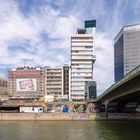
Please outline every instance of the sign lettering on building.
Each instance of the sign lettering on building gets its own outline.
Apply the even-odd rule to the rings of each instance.
[[[33,76],[40,76],[40,72],[15,72],[17,71],[13,72],[13,76],[24,76],[28,75]]]

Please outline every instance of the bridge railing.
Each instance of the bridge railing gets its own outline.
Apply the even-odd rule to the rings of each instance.
[[[115,83],[110,87],[102,94],[96,99],[99,100],[100,99],[104,96],[118,87],[131,79],[136,76],[140,74],[140,65],[138,66],[131,71],[127,74],[120,80]]]

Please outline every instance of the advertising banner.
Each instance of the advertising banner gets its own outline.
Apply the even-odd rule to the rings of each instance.
[[[36,79],[34,78],[28,78],[24,79],[16,79],[16,90],[21,92],[24,91],[36,91],[37,90],[36,85]]]

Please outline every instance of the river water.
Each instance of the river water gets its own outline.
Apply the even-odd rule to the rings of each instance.
[[[140,140],[140,121],[36,121],[38,122],[32,121],[1,121],[0,124],[0,140]]]

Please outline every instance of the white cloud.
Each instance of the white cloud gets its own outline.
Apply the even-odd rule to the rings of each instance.
[[[113,41],[107,37],[104,33],[97,33],[96,36],[95,43],[95,47],[96,61],[94,67],[94,77],[97,82],[98,90],[98,94],[100,94],[106,89],[113,83],[113,78],[114,72],[113,74],[114,62],[113,45]]]
[[[3,1],[3,7],[1,7],[1,13],[0,17],[3,17],[4,21],[0,23],[0,35],[1,33],[0,40],[1,41],[0,48],[3,50],[0,54],[1,58],[0,63],[3,64],[13,64],[14,66],[29,65],[38,65],[40,64],[44,66],[46,65],[50,65],[54,66],[59,64],[60,65],[67,63],[70,57],[70,38],[71,34],[75,33],[76,29],[79,25],[80,18],[81,16],[85,17],[84,12],[86,9],[80,10],[76,12],[75,10],[70,13],[66,16],[62,16],[59,10],[54,10],[51,6],[47,5],[42,6],[40,12],[38,12],[34,9],[29,13],[28,17],[23,16],[19,9],[18,10],[17,4],[13,1],[9,3]],[[97,81],[99,91],[103,91],[112,81],[112,70],[113,66],[112,55],[113,57],[112,48],[112,44],[111,40],[105,37],[104,33],[97,33],[96,44],[96,48],[97,60],[95,66],[95,70],[94,74]],[[14,56],[10,55],[9,49],[9,41],[25,42],[22,40],[28,40],[33,48],[27,48],[28,52],[14,52]],[[93,10],[96,9],[96,12],[91,12],[96,16],[101,16],[105,15],[105,11],[104,2],[102,0],[94,2]],[[40,36],[43,31],[51,40],[44,42]],[[37,54],[29,53],[36,49],[37,49]],[[86,4],[85,2],[81,3],[82,7]],[[29,59],[32,61],[24,61],[24,59]],[[4,10],[8,8],[10,10]],[[62,54],[62,48],[64,52]],[[81,14],[81,10],[83,11]],[[91,5],[86,5],[89,6]]]
[[[64,56],[60,56],[59,53],[56,52],[56,50],[58,50],[59,51],[60,48],[63,48],[65,51],[66,53],[70,52],[69,47],[70,45],[68,39],[67,39],[68,37],[70,38],[70,34],[74,31],[74,26],[76,26],[77,19],[74,16],[68,16],[68,17],[60,16],[60,14],[58,10],[55,10],[51,7],[49,5],[45,5],[41,7],[42,9],[37,13],[34,9],[29,14],[28,17],[25,17],[18,8],[17,3],[14,2],[14,1],[8,2],[5,1],[2,1],[3,2],[3,7],[1,7],[1,14],[0,14],[0,17],[1,19],[4,19],[3,22],[0,23],[0,34],[2,35],[0,37],[0,47],[2,51],[0,53],[1,60],[0,61],[1,64],[24,65],[25,63],[30,64],[31,62],[24,62],[23,59],[27,59],[27,58],[32,60],[32,62],[34,65],[55,65],[58,64],[58,61],[62,64],[62,62],[67,62],[65,61],[65,55]],[[14,45],[14,43],[18,43],[20,45],[18,47],[21,48],[20,43],[23,43],[27,41],[29,42],[29,45],[31,45],[32,47],[29,46],[29,48],[25,46],[29,52],[20,51],[20,52],[14,52],[14,50],[10,51],[9,48],[11,44]],[[41,33],[44,31],[48,38],[52,39],[52,41],[46,39],[46,40],[42,40]],[[34,52],[34,49],[36,49],[37,51],[36,54],[31,53]],[[49,47],[54,48],[54,50],[53,49],[50,51],[50,48]],[[51,60],[51,57],[54,57],[54,60]],[[12,51],[13,51],[14,53],[13,54],[14,56],[12,56]],[[12,9],[12,10],[5,10],[5,9]],[[54,60],[59,60],[55,62]],[[11,60],[9,61],[9,59]],[[12,43],[13,42],[13,44]]]
[[[1,0],[0,3],[0,54],[0,64],[4,64],[16,66],[27,65],[41,65],[43,66],[48,65],[55,66],[62,65],[69,62],[70,54],[70,36],[76,32],[76,28],[81,28],[85,19],[97,19],[97,29],[95,51],[97,58],[95,63],[94,70],[95,80],[97,80],[98,88],[98,92],[101,93],[113,83],[114,71],[113,73],[114,68],[113,39],[125,22],[123,16],[126,11],[128,7],[127,6],[132,3],[130,0],[121,1],[121,0],[114,1],[112,4],[108,3],[103,0],[80,0],[73,3],[69,0],[70,5],[66,7],[62,7],[67,3],[63,0],[54,4],[60,8],[56,9],[50,5],[51,1],[49,0],[40,7],[36,10],[33,6],[28,13],[28,16],[23,15],[23,14],[18,6],[17,1],[11,0],[12,1],[5,0]],[[136,0],[136,4],[132,4],[132,9],[138,17],[139,5],[140,5],[139,0]],[[22,50],[23,45],[26,49],[26,51],[19,51],[9,50],[14,46],[14,42],[18,48]],[[108,6],[112,6],[108,10]],[[70,6],[72,8],[67,8]],[[44,35],[42,38],[42,34]]]

